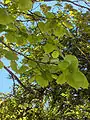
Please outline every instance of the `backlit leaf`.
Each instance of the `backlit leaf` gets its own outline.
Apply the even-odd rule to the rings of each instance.
[[[60,25],[58,28],[57,26],[55,30],[54,28],[54,32],[55,36],[62,37],[66,34],[66,31],[64,27]]]
[[[52,44],[47,43],[44,47],[43,47],[46,54],[48,54],[52,52],[54,49],[55,51],[55,46]]]
[[[67,79],[66,79],[64,74],[60,74],[62,75],[58,75],[60,76],[58,77],[56,82],[58,83],[56,84],[64,84],[65,83]]]
[[[52,54],[53,59],[54,58],[58,58],[59,56],[59,51],[54,51]]]
[[[36,76],[36,80],[38,84],[42,87],[46,87],[48,84],[48,80],[44,79],[43,76],[37,75]]]
[[[74,63],[77,67],[78,65],[78,58],[77,60],[76,56],[70,55],[66,55],[64,59],[64,60],[69,62],[70,63]]]
[[[62,62],[59,62],[58,66],[62,72],[63,71],[66,70],[69,65],[69,62],[65,61],[60,61]]]
[[[5,2],[5,4],[7,4],[11,2],[11,0],[4,0]]]
[[[76,56],[70,55],[66,55],[64,59],[65,61],[69,62],[70,65],[71,63],[70,68],[71,69],[73,70],[71,71],[76,71],[78,67],[78,58],[77,60]]]
[[[86,77],[85,76],[82,72],[79,71],[73,74],[69,74],[69,78],[71,79],[68,79],[67,83],[68,81],[68,84],[77,89],[81,87],[84,88],[86,88],[87,89],[89,84]]]
[[[28,10],[32,8],[32,1],[30,0],[17,0],[19,9],[23,11],[24,10]]]

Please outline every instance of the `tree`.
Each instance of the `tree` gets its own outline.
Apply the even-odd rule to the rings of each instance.
[[[90,27],[89,23],[90,15],[89,11],[90,11],[89,1],[82,1],[83,5],[78,2],[67,0],[62,0],[55,2],[53,6],[49,4],[48,0],[48,4],[40,2],[38,5],[39,9],[35,4],[35,1],[25,0],[15,0],[17,1],[9,0],[5,0],[1,3],[0,12],[0,30],[1,34],[0,41],[0,55],[1,59],[0,64],[0,68],[3,68],[9,73],[10,77],[13,81],[13,94],[5,95],[3,96],[1,93],[1,103],[0,116],[1,120],[5,119],[6,120],[10,119],[15,120],[13,119],[23,120],[21,119],[27,120],[31,119],[40,120],[68,120],[72,119],[77,120],[83,120],[90,119],[90,114],[89,101],[90,99],[89,94],[90,88],[89,84],[90,80],[90,36],[89,31]],[[3,57],[9,60],[11,65],[5,66],[2,60]],[[15,83],[17,80],[18,84]]]

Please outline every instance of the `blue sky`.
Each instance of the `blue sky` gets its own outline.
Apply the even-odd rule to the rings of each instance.
[[[6,92],[4,93],[12,91],[11,90],[11,88],[10,88],[12,85],[12,80],[10,79],[9,78],[8,72],[6,70],[2,69],[0,69],[0,92]],[[2,59],[3,63],[8,66],[9,65],[9,61],[8,61],[4,59]]]
[[[0,71],[0,92],[6,92],[4,93],[9,92],[11,91],[10,86],[12,86],[12,80],[8,79],[8,73],[3,69],[1,70]]]

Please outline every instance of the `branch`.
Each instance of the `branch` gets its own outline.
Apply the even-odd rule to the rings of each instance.
[[[87,9],[90,11],[90,8],[87,7],[76,3],[74,1],[66,0],[44,0],[44,2],[48,2],[57,1],[64,2],[68,2],[73,4],[79,7]],[[41,1],[36,1],[39,2]]]
[[[9,5],[2,2],[0,2],[1,5],[5,6]]]
[[[2,41],[0,41],[3,45],[12,51],[18,54],[23,56],[24,57],[28,60],[32,60],[30,61],[38,62],[34,60],[24,55],[24,54],[13,49],[5,43]]]
[[[90,11],[90,8],[87,7],[76,3],[72,1],[68,0],[62,0],[62,2],[69,2],[79,7],[87,9]]]
[[[13,79],[17,80],[17,81],[25,90],[31,92],[29,93],[33,93],[33,91],[25,86],[14,73],[9,69],[5,66],[4,65],[4,69],[11,75]]]
[[[5,43],[2,41],[0,41],[4,46],[5,44],[5,48],[6,47],[12,51],[22,56],[28,60],[30,60],[37,63],[37,65],[41,66],[39,64],[39,63],[46,64],[51,64],[56,65],[58,64],[50,63],[45,63],[41,61],[34,60],[28,57],[22,53],[17,51],[13,49]]]

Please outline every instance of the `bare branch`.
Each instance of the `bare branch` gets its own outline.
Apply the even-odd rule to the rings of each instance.
[[[31,92],[29,93],[33,93],[33,91],[29,88],[26,87],[19,79],[12,71],[5,66],[4,65],[4,69],[11,75],[13,79],[17,80],[17,81],[25,90]]]

